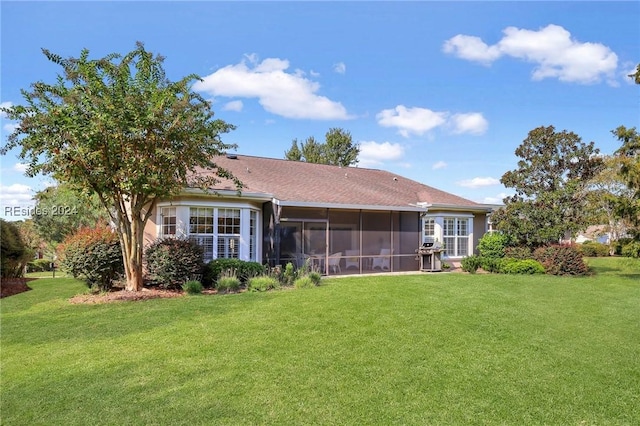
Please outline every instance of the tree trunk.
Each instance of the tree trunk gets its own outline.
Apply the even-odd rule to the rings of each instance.
[[[124,233],[125,240],[123,246],[123,256],[126,278],[126,284],[125,289],[129,291],[140,291],[143,286],[143,247],[144,223],[139,215],[133,214],[130,223],[130,229],[128,233]]]

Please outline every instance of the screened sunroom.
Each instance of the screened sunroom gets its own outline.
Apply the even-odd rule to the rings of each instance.
[[[421,217],[419,211],[395,211],[353,210],[326,208],[283,207],[268,203],[264,210],[265,219],[263,253],[266,262],[272,265],[285,265],[290,262],[299,267],[306,264],[325,275],[336,275],[402,271],[417,271],[418,263],[415,252],[421,241]]]

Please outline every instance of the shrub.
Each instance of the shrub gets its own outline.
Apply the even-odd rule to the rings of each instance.
[[[634,258],[640,258],[640,242],[638,241],[631,241],[622,247],[621,252],[622,256]]]
[[[551,245],[540,247],[534,251],[534,258],[542,264],[548,274],[557,275],[586,275],[588,272],[588,268],[584,262],[581,253],[575,247],[567,245]]]
[[[250,278],[262,275],[265,273],[265,267],[261,264],[257,262],[247,261],[243,261],[239,259],[231,258],[219,258],[211,261],[206,265],[203,277],[203,283],[207,286],[213,286],[225,270],[233,269],[236,273],[236,277],[240,280],[241,283],[246,283]]]
[[[293,263],[290,262],[286,264],[286,265],[282,275],[282,279],[283,285],[288,286],[293,285],[297,277],[297,273],[293,264]]]
[[[632,238],[621,238],[612,243],[615,255],[622,255],[622,250],[625,246],[634,241]]]
[[[43,259],[35,259],[37,260],[30,261],[27,265],[27,272],[47,272],[52,270],[51,265],[51,260]]]
[[[182,289],[188,294],[193,295],[197,294],[201,294],[203,289],[203,286],[201,282],[196,280],[189,280],[182,285]]]
[[[312,271],[307,274],[307,275],[311,280],[314,284],[314,285],[319,286],[321,281],[322,276],[321,275],[319,272],[315,271]]]
[[[577,247],[584,257],[604,257],[609,256],[610,249],[608,245],[597,242],[588,241],[578,246]]]
[[[265,275],[253,277],[248,280],[248,289],[251,291],[266,291],[280,288],[281,286],[280,282],[275,278],[271,276]]]
[[[487,272],[494,273],[500,273],[501,269],[501,258],[480,257],[480,262],[481,268]]]
[[[316,286],[316,285],[314,281],[309,275],[305,275],[295,280],[293,284],[295,288],[299,289],[304,288],[311,288]]]
[[[32,251],[27,248],[20,235],[19,228],[13,223],[0,219],[0,276],[6,278],[17,278],[23,276],[25,267],[33,255]]]
[[[508,247],[505,247],[505,252],[504,250],[505,257],[516,259],[531,259],[533,256],[532,250],[526,246],[512,246]]]
[[[146,248],[145,252],[145,256],[147,271],[147,277],[150,282],[165,288],[179,288],[187,281],[201,275],[203,267],[203,252],[201,247],[194,242],[187,239],[166,237],[159,239]]]
[[[482,260],[479,256],[474,255],[463,258],[461,262],[461,269],[466,272],[473,274],[481,267]]]
[[[478,243],[478,251],[480,256],[486,258],[501,258],[505,256],[505,248],[509,242],[509,237],[503,233],[495,232],[483,234]]]
[[[523,259],[503,258],[501,263],[500,272],[506,274],[541,274],[545,273],[545,269],[543,265],[539,262],[535,260],[531,259]]]
[[[238,277],[235,269],[228,269],[222,271],[219,276],[216,282],[216,288],[220,293],[233,292],[240,290],[241,282]]]
[[[66,237],[59,248],[61,253],[61,268],[75,277],[82,279],[90,287],[94,287],[102,291],[109,290],[116,279],[124,273],[122,254],[118,237],[109,227],[99,227],[95,228],[81,228],[77,232]]]

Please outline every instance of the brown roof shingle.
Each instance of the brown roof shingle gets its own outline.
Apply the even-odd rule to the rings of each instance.
[[[343,167],[252,156],[240,155],[214,157],[213,161],[218,166],[228,170],[244,184],[243,192],[271,195],[281,201],[293,203],[326,204],[352,206],[372,206],[405,207],[414,206],[419,203],[475,208],[483,207],[480,204],[383,170],[352,167]],[[231,181],[225,181],[211,189],[218,190],[235,190]]]

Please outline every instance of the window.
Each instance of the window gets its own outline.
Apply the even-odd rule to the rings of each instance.
[[[429,239],[435,241],[435,219],[433,218],[425,218],[424,220],[423,233],[423,241]]]
[[[216,258],[235,258],[253,261],[257,261],[260,254],[260,211],[252,206],[244,205],[236,207],[232,205],[225,207],[189,205],[181,205],[179,200],[177,204],[171,205],[159,206],[157,220],[157,227],[158,236],[172,236],[185,235],[203,249],[204,259],[206,263]]]
[[[240,209],[218,209],[218,235],[217,258],[239,258],[240,236],[241,231],[240,224]]]
[[[213,224],[213,208],[190,207],[189,232],[189,239],[202,247],[205,261],[206,263],[214,258],[213,245],[213,235],[214,231]]]
[[[249,230],[250,234],[249,243],[249,250],[250,254],[249,255],[250,259],[255,260],[257,257],[257,211],[250,211],[250,225]]]
[[[176,207],[166,207],[161,209],[161,235],[166,236],[172,236],[176,234]]]
[[[190,208],[189,234],[213,234],[213,208],[195,208]]]
[[[218,234],[240,234],[240,209],[218,209]]]
[[[445,246],[445,251],[448,256],[460,257],[468,255],[469,237],[469,218],[458,218],[448,217],[443,219],[443,238]]]

